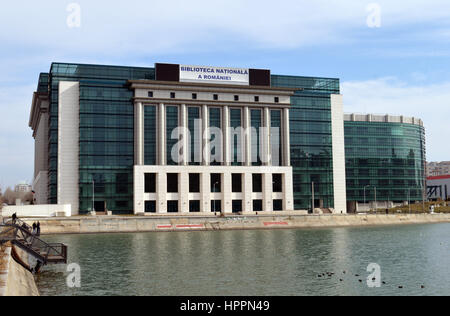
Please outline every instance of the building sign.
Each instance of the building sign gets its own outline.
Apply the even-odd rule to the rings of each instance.
[[[205,83],[224,84],[245,85],[249,85],[250,80],[249,69],[235,68],[210,67],[206,66],[198,66],[180,65],[180,82],[200,82]]]

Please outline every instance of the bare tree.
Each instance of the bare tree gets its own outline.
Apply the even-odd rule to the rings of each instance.
[[[12,189],[8,187],[5,192],[3,196],[4,203],[5,203],[9,205],[15,205],[16,201],[16,194]]]
[[[0,210],[2,210],[4,201],[3,197],[3,193],[1,189],[1,186],[0,188]]]
[[[19,200],[25,205],[30,204],[30,205],[34,204],[34,196],[32,192],[16,192],[11,189],[12,188],[7,188],[3,195],[4,196],[0,196],[0,206],[4,203],[8,205],[16,205],[16,201]]]
[[[31,205],[35,204],[34,203],[34,196],[32,192],[28,192],[24,194],[21,199],[23,203]]]

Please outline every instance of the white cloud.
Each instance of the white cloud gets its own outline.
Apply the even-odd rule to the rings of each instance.
[[[46,1],[33,2],[27,1],[21,6],[16,2],[3,3],[0,12],[0,26],[4,31],[0,36],[3,43],[23,42],[38,48],[47,47],[78,52],[86,50],[114,54],[129,52],[163,52],[167,50],[181,47],[185,50],[234,50],[240,48],[235,43],[270,48],[292,48],[300,46],[335,43],[354,39],[357,35],[356,29],[367,29],[366,21],[369,13],[365,9],[370,2],[378,2],[382,7],[382,27],[390,28],[415,23],[445,21],[450,15],[450,3],[446,0],[437,0],[423,1],[419,0],[401,1],[320,0],[310,1],[289,0],[274,2],[270,0],[191,0],[142,1],[134,0],[123,2],[75,0],[81,6],[81,28],[69,28],[66,23],[69,14],[66,10],[69,1]]]
[[[431,161],[440,161],[450,159],[450,150],[446,142],[447,139],[450,134],[450,125],[448,122],[450,115],[450,82],[444,82],[439,84],[421,85],[410,85],[394,77],[387,77],[373,80],[342,82],[342,91],[345,101],[345,111],[349,113],[360,113],[383,114],[402,115],[420,118],[424,121],[426,130],[427,150],[427,159]]]

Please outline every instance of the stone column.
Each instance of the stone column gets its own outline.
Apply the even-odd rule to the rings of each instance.
[[[230,152],[230,120],[229,107],[224,105],[223,110],[223,129],[222,127],[223,133],[223,156],[224,158],[223,165],[228,166],[229,166],[231,161]]]
[[[264,140],[263,144],[260,145],[263,146],[263,147],[261,151],[261,155],[264,155],[264,162],[263,164],[267,166],[271,166],[272,165],[271,152],[270,129],[271,125],[270,120],[270,110],[267,106],[264,109],[264,126],[265,128],[263,134]]]
[[[158,119],[159,125],[158,132],[158,148],[159,146],[158,155],[159,159],[158,164],[162,166],[166,165],[166,108],[165,106],[162,102],[159,106],[158,113]]]
[[[156,178],[157,186],[156,191],[157,189],[157,198],[156,205],[158,214],[159,213],[163,213],[163,214],[167,213],[167,174],[162,171],[157,173]]]
[[[253,201],[252,197],[253,189],[253,180],[252,173],[246,172],[243,175],[243,180],[242,178],[243,184],[243,190],[244,198],[243,203],[244,203],[243,207],[243,211],[247,213],[249,213],[253,212]]]
[[[179,196],[179,213],[189,213],[189,173],[185,172],[183,172],[179,174],[179,190],[178,188]]]
[[[292,168],[290,171],[285,173],[283,176],[283,190],[284,194],[283,205],[283,210],[286,211],[294,211],[295,207],[294,208],[293,191],[293,179]]]
[[[223,206],[223,212],[226,213],[232,213],[232,177],[231,172],[227,172],[223,174],[222,175],[222,186]]]
[[[263,211],[266,212],[272,212],[273,210],[273,200],[272,196],[273,190],[273,178],[272,174],[267,173],[263,173]]]
[[[190,150],[189,152],[189,147],[190,145],[189,140],[187,136],[188,127],[187,123],[188,121],[187,112],[187,108],[185,104],[182,104],[180,110],[180,121],[181,119],[180,126],[184,131],[183,138],[183,147],[182,162],[179,163],[182,165],[186,166],[188,165]]]
[[[290,150],[290,115],[289,113],[290,109],[286,108],[283,113],[284,115],[283,114],[284,117],[282,121],[284,134],[282,138],[283,140],[283,146],[284,164],[286,166],[291,166],[291,160],[290,155],[291,157]]]
[[[203,165],[207,166],[210,164],[210,160],[211,154],[208,142],[209,138],[209,133],[207,133],[209,126],[209,111],[207,105],[203,105],[202,110],[202,145],[203,143],[202,150],[201,148],[202,152],[203,160],[202,158]]]
[[[144,173],[141,172],[140,166],[134,166],[134,214],[140,214],[145,213],[145,200],[144,196],[145,188],[145,178]]]
[[[143,124],[144,126],[143,109],[143,104],[140,102],[136,102],[135,105],[134,121],[135,131],[134,141],[135,147],[135,165],[143,165],[144,159],[143,141],[144,135],[144,129]]]
[[[251,122],[249,106],[244,108],[243,123],[243,127],[245,131],[243,147],[244,157],[244,164],[242,164],[246,166],[250,166],[252,165],[252,161],[251,140]]]
[[[210,173],[204,172],[205,173],[201,173],[200,177],[201,177],[200,181],[201,201],[201,212],[204,213],[210,213],[211,211],[211,192],[210,177]]]

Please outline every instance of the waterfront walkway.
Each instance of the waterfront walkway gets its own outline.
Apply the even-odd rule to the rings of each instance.
[[[230,215],[224,217],[204,215],[177,215],[127,216],[85,216],[50,218],[39,218],[42,234],[74,234],[107,233],[152,232],[177,231],[206,231],[260,229],[289,229],[335,227],[392,225],[415,224],[450,222],[450,214],[403,214],[377,215],[361,214],[337,215],[333,214],[325,215],[287,215],[281,214],[259,215]],[[33,218],[25,221],[33,223]]]

